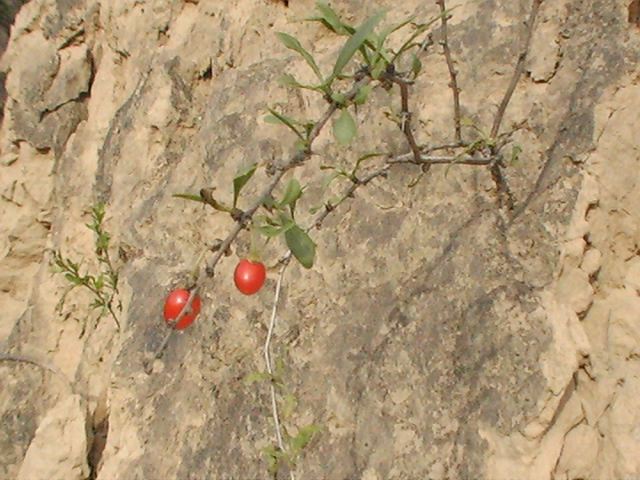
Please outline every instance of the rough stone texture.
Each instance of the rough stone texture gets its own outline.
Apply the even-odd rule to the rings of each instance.
[[[295,478],[378,479],[630,478],[639,475],[639,347],[638,186],[638,117],[640,30],[627,22],[627,2],[565,0],[543,3],[525,72],[507,111],[504,128],[527,119],[527,127],[513,136],[523,151],[519,163],[504,170],[517,203],[513,213],[502,209],[489,171],[474,166],[434,167],[412,188],[406,187],[421,173],[413,166],[396,166],[339,208],[314,235],[319,256],[313,270],[290,266],[284,278],[273,354],[284,360],[286,389],[298,399],[297,409],[283,421],[291,433],[311,422],[324,427],[298,460]],[[28,478],[32,456],[51,447],[43,440],[53,407],[73,398],[75,412],[56,416],[59,429],[76,428],[67,446],[73,462],[45,461],[41,468],[61,467],[60,478],[131,479],[248,479],[268,476],[262,449],[274,442],[268,385],[244,382],[249,373],[264,370],[262,351],[277,281],[273,272],[259,295],[241,297],[230,280],[236,260],[248,248],[247,236],[201,287],[205,307],[194,327],[174,336],[152,376],[145,375],[141,363],[162,340],[161,305],[166,292],[186,281],[206,242],[226,236],[233,220],[171,195],[211,186],[229,197],[235,171],[257,160],[260,169],[244,193],[251,199],[267,180],[264,167],[289,156],[295,139],[286,129],[262,121],[268,106],[300,118],[318,118],[326,105],[308,92],[293,93],[276,84],[281,72],[292,72],[304,83],[313,79],[304,62],[276,42],[275,31],[286,31],[314,50],[322,68],[328,71],[343,41],[316,24],[292,22],[313,14],[310,2],[271,2],[31,0],[19,13],[3,63],[9,95],[0,140],[0,300],[4,308],[0,345],[11,355],[29,353],[36,365],[0,362],[7,387],[0,392],[2,475]],[[461,1],[450,22],[449,36],[459,75],[464,115],[488,131],[516,62],[531,1]],[[51,274],[49,248],[96,267],[86,207],[104,200],[121,276],[122,332],[108,319],[88,315],[89,295],[70,295],[62,312],[54,309],[66,286],[62,277]],[[311,220],[306,210],[317,202],[324,173],[317,166],[328,162],[349,163],[363,153],[379,150],[406,153],[405,139],[381,113],[387,94],[378,90],[357,114],[361,127],[353,147],[339,150],[327,130],[313,147],[322,154],[290,173],[310,187],[298,210],[302,224]],[[436,45],[426,54],[411,100],[419,143],[450,142],[453,128],[448,71]],[[386,22],[397,22],[415,13],[420,21],[436,16],[437,7],[419,2],[359,2],[343,0],[332,6],[356,23],[381,8],[390,7]],[[281,242],[271,242],[262,253],[271,265],[285,253]]]
[[[45,478],[52,480],[80,480],[88,477],[87,452],[86,421],[86,411],[82,405],[82,398],[78,395],[70,395],[58,403],[44,418],[40,423],[36,431],[17,476],[17,480],[39,480]]]

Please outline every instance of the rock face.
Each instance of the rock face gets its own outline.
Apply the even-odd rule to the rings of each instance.
[[[256,161],[259,168],[238,202],[245,209],[268,182],[267,167],[291,156],[296,138],[288,129],[262,121],[269,107],[296,118],[318,119],[327,106],[319,95],[279,87],[277,77],[290,72],[302,83],[314,82],[306,62],[278,42],[275,32],[286,31],[314,52],[322,71],[330,71],[345,40],[319,24],[293,21],[315,15],[311,2],[280,2],[31,0],[19,11],[3,61],[8,95],[0,139],[0,299],[4,312],[0,328],[1,478],[184,479],[268,478],[267,452],[275,441],[269,382],[247,383],[246,378],[265,369],[262,353],[276,290],[276,268],[257,296],[240,296],[231,280],[236,261],[248,250],[249,234],[243,232],[229,257],[200,286],[204,309],[193,327],[173,336],[150,376],[141,365],[163,340],[162,302],[169,289],[186,285],[204,247],[234,228],[232,218],[172,195],[214,186],[224,200],[231,198],[234,172]],[[336,209],[312,236],[318,247],[316,263],[309,271],[292,264],[284,274],[272,352],[282,370],[278,387],[281,423],[291,437],[310,423],[322,428],[292,465],[282,465],[276,478],[428,479],[618,479],[639,476],[640,296],[638,152],[640,29],[630,19],[628,2],[565,0],[541,3],[524,72],[507,109],[502,132],[527,120],[512,138],[523,153],[504,171],[515,205],[507,209],[486,166],[433,166],[426,174],[414,165],[395,165]],[[488,133],[523,46],[531,0],[454,3],[447,32],[461,91],[462,115]],[[349,148],[338,148],[327,130],[313,144],[317,155],[287,174],[308,186],[298,208],[298,221],[310,223],[309,207],[322,202],[323,164],[352,165],[357,157],[374,151],[409,152],[404,135],[382,113],[400,102],[379,88],[357,113],[358,137]],[[88,308],[93,298],[78,287],[56,308],[69,283],[51,268],[52,250],[83,263],[81,268],[99,272],[87,208],[104,201],[114,261],[119,271],[120,329]],[[438,145],[453,140],[453,114],[449,73],[439,45],[441,34],[437,21],[410,99],[418,144]],[[331,5],[355,25],[384,7],[388,25],[415,15],[418,23],[437,17],[439,7],[421,2],[359,2],[344,0]],[[287,250],[278,239],[262,249],[265,262],[273,266]],[[464,126],[464,136],[478,139],[475,128]]]

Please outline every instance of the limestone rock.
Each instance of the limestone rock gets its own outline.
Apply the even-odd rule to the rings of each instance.
[[[86,411],[82,404],[81,398],[77,395],[70,395],[63,399],[53,408],[46,415],[38,427],[18,473],[17,480],[82,480],[87,478],[89,472],[87,462]]]

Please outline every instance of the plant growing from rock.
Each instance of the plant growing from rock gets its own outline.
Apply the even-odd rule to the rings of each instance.
[[[279,237],[284,240],[287,252],[280,260],[281,267],[275,294],[273,309],[264,349],[266,372],[253,375],[249,380],[265,379],[269,381],[277,443],[265,451],[269,459],[271,473],[275,475],[283,461],[294,467],[296,458],[317,430],[316,426],[303,427],[301,439],[288,437],[279,417],[279,404],[287,405],[287,394],[276,392],[283,389],[281,370],[273,368],[270,351],[283,275],[291,258],[295,258],[304,268],[312,268],[317,247],[310,234],[311,230],[321,228],[325,219],[353,196],[359,188],[369,185],[374,179],[387,177],[392,167],[401,164],[419,166],[422,175],[434,165],[445,165],[448,170],[457,164],[488,168],[495,183],[498,205],[512,211],[515,202],[502,170],[517,160],[522,151],[520,147],[512,144],[510,154],[505,154],[515,131],[525,126],[517,124],[505,132],[501,128],[505,112],[523,71],[537,13],[542,0],[534,0],[526,26],[524,42],[511,79],[489,129],[485,130],[462,116],[458,75],[448,40],[448,21],[451,15],[444,0],[436,0],[440,13],[422,24],[413,16],[397,24],[379,28],[386,13],[376,13],[357,27],[346,22],[327,3],[317,2],[317,15],[306,20],[320,23],[335,34],[347,37],[329,72],[324,71],[313,56],[295,37],[283,32],[276,34],[284,46],[300,55],[315,76],[314,84],[302,84],[291,74],[284,74],[278,81],[285,87],[313,92],[327,105],[324,113],[314,120],[289,117],[271,108],[265,121],[282,125],[294,133],[295,138],[288,161],[267,165],[269,181],[254,199],[247,201],[242,197],[243,188],[250,182],[257,168],[256,163],[239,171],[233,181],[233,201],[228,205],[215,196],[212,188],[202,188],[198,194],[175,194],[181,198],[201,202],[230,217],[236,222],[226,238],[215,242],[212,256],[201,273],[195,272],[188,301],[176,321],[189,309],[205,278],[214,276],[216,266],[244,230],[260,233],[269,240]],[[297,208],[308,187],[293,177],[283,186],[287,174],[317,154],[313,146],[321,132],[330,127],[338,146],[349,146],[357,134],[359,126],[352,112],[369,101],[374,89],[388,92],[391,108],[383,114],[400,130],[406,145],[404,153],[381,151],[364,152],[349,165],[334,163],[320,166],[329,174],[323,179],[320,190],[325,193],[335,181],[342,192],[328,199],[319,199],[306,214],[307,222],[301,222]],[[453,106],[453,138],[441,144],[420,144],[416,138],[410,105],[412,88],[422,71],[421,57],[433,46],[432,33],[439,28],[440,44],[448,68]],[[151,373],[153,360],[161,356],[173,331],[169,330],[159,348],[145,364],[146,373]],[[389,38],[404,34],[399,48],[391,48]],[[463,135],[463,126],[470,127],[474,138],[468,139]],[[246,205],[244,209],[238,208],[241,198]]]
[[[122,311],[121,302],[116,298],[118,294],[118,282],[119,272],[114,266],[109,253],[111,236],[104,230],[105,204],[100,202],[91,208],[91,223],[86,225],[95,235],[95,254],[101,270],[95,274],[91,274],[87,269],[83,274],[81,261],[76,262],[64,256],[60,250],[54,251],[53,261],[58,273],[64,274],[65,278],[70,284],[61,297],[56,307],[58,311],[62,310],[67,296],[74,288],[81,287],[91,292],[94,298],[89,307],[99,310],[98,319],[108,314],[112,317],[119,331],[120,325],[116,311]]]

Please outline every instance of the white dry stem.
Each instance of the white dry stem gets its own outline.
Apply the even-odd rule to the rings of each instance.
[[[283,453],[286,453],[281,430],[275,386],[273,379],[273,371],[271,358],[270,347],[277,319],[277,309],[279,301],[283,277],[289,261],[285,261],[280,270],[275,292],[272,311],[267,335],[264,346],[264,355],[267,371],[271,377],[270,388],[272,408],[272,414],[274,421],[278,446]],[[290,469],[290,476],[291,480],[295,480],[293,469]]]

